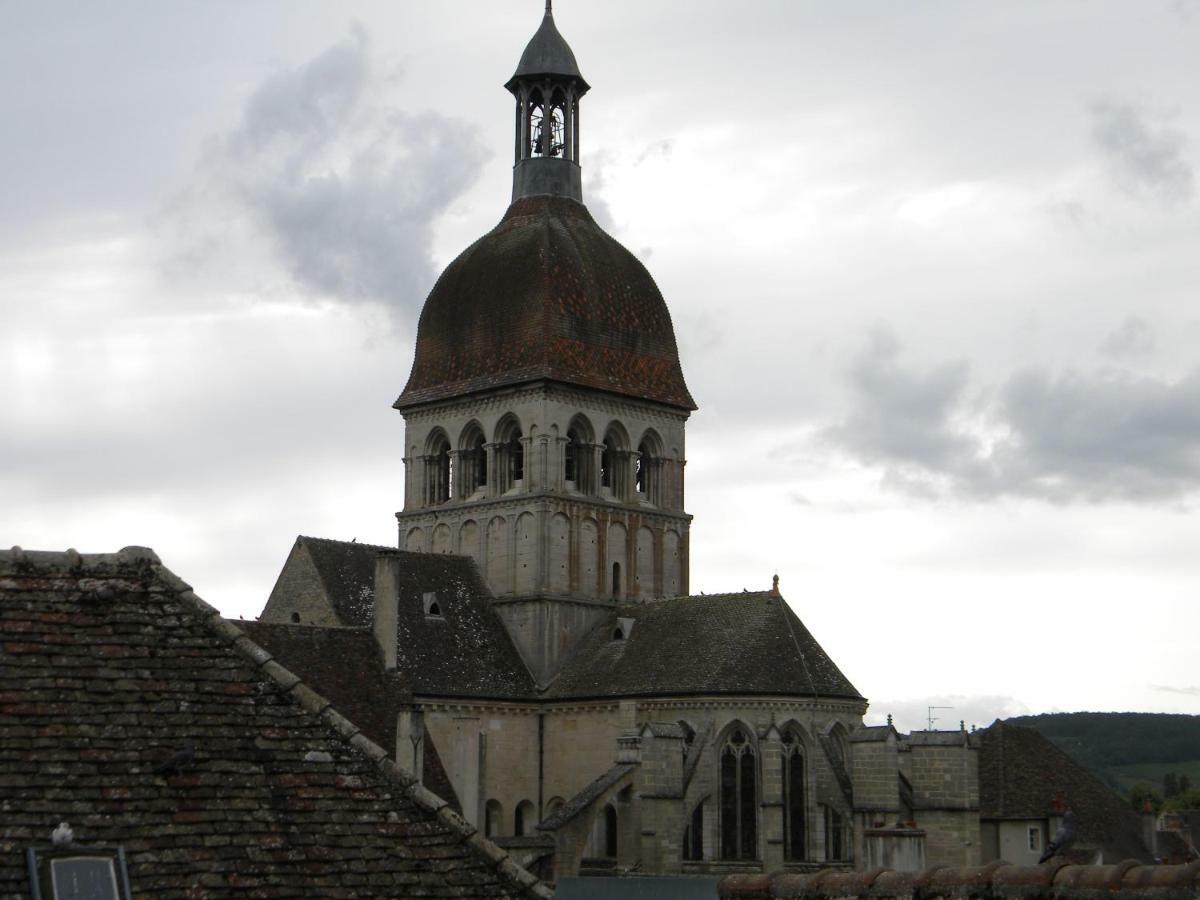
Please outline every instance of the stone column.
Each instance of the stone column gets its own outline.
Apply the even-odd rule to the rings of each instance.
[[[761,788],[760,851],[765,873],[779,871],[784,863],[782,788],[783,783],[781,735],[773,723],[760,743],[762,784]]]

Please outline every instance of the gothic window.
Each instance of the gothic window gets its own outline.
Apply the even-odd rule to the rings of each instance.
[[[605,823],[604,855],[608,858],[616,858],[618,854],[618,816],[614,805],[610,803],[605,806],[604,815]]]
[[[784,827],[784,857],[792,861],[805,859],[807,816],[805,798],[805,759],[802,745],[797,734],[790,729],[782,736],[783,809]]]
[[[452,461],[449,441],[444,432],[439,429],[430,438],[427,459],[427,500],[429,504],[442,504],[451,499]]]
[[[726,739],[720,755],[719,772],[720,807],[719,811],[720,853],[722,859],[757,859],[757,759],[747,733],[742,727],[735,727]]]
[[[688,826],[685,830],[683,842],[683,859],[692,861],[703,859],[703,825],[704,821],[703,808],[703,802],[697,804],[691,815]]]
[[[573,432],[568,432],[568,438],[565,450],[565,480],[570,483],[575,484],[578,474],[578,464],[579,448],[578,443]]]
[[[544,156],[544,126],[545,110],[542,92],[535,88],[530,94],[527,103],[527,139],[528,143],[525,154],[526,158]]]
[[[839,811],[831,806],[824,806],[824,823],[826,860],[833,861],[839,861],[845,859],[845,825],[843,816]]]

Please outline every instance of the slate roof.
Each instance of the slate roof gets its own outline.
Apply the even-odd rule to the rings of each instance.
[[[859,700],[863,699],[783,600],[766,592],[742,593],[683,597],[615,608],[610,618],[587,635],[545,694],[550,699],[606,697],[714,694],[816,696]],[[625,640],[611,640],[617,617],[633,617],[637,623]]]
[[[507,385],[549,380],[650,400],[689,410],[696,408],[683,377],[669,311],[654,281],[641,262],[597,225],[584,205],[565,198],[541,195],[516,199],[495,228],[464,251],[443,272],[426,301],[419,320],[415,356],[408,384],[394,405],[400,409]]]
[[[505,85],[509,90],[513,90],[520,78],[544,75],[554,75],[577,79],[580,86],[580,96],[589,89],[581,74],[573,52],[556,27],[551,10],[548,5],[540,25],[524,50],[514,74]]]
[[[127,853],[133,892],[138,898],[253,896],[279,898],[412,896],[485,898],[550,896],[550,892],[387,758],[385,752],[309,687],[200,599],[148,550],[129,547],[117,554],[27,553],[15,548],[0,556],[0,897],[30,897],[23,853],[30,846],[46,849],[51,829],[66,819],[82,846],[122,845]],[[154,768],[188,743],[195,747],[195,762],[179,774],[154,775]]]
[[[469,557],[390,550],[390,554],[400,559],[398,634],[397,639],[398,669],[414,695],[515,700],[532,698],[537,685],[517,651],[508,632],[490,604],[491,595],[474,562]],[[442,617],[427,617],[424,612],[423,593],[431,590],[436,593]]]
[[[491,593],[470,557],[414,552],[357,543],[301,536],[296,541],[308,549],[328,595],[344,625],[370,628],[373,618],[376,561],[381,553],[399,559],[399,605],[396,678],[407,694],[516,700],[532,697],[536,686],[503,624],[490,605]],[[280,648],[302,672],[321,670],[321,653],[340,661],[360,674],[343,673],[347,691],[337,696],[348,698],[354,678],[363,677],[373,683],[378,677],[365,650],[364,638],[345,628],[331,629],[320,639],[325,649],[308,653],[296,642]],[[442,617],[429,619],[424,615],[424,593],[437,593]]]
[[[1151,860],[1141,836],[1142,828],[1139,814],[1095,776],[1036,730],[998,721],[981,732],[982,740],[979,757],[980,818],[985,820],[1008,819],[1045,819],[1052,815],[1052,803],[1060,792],[1067,805],[1075,812],[1079,844],[1104,849],[1119,859]]]

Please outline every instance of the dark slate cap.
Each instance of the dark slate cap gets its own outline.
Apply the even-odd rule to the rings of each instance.
[[[504,87],[512,91],[519,79],[543,76],[555,76],[575,79],[579,86],[580,96],[588,90],[589,86],[580,73],[573,51],[556,28],[552,15],[551,4],[547,1],[545,14],[540,26],[525,48],[515,72]]]

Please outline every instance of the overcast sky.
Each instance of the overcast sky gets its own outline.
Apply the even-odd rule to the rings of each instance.
[[[785,597],[872,705],[868,718],[917,728],[932,703],[943,727],[1028,711],[1098,709],[1200,712],[1200,184],[1200,1],[1039,2],[558,2],[555,17],[593,88],[581,107],[585,199],[599,221],[649,265],[672,310],[686,377],[700,407],[688,426],[693,591],[765,589],[778,571]],[[234,617],[257,615],[297,533],[392,545],[402,493],[402,419],[389,407],[407,380],[419,307],[442,266],[501,217],[510,194],[512,105],[502,86],[541,17],[541,0],[421,3],[145,2],[0,5],[0,545],[97,551],[149,544],[207,600]]]

